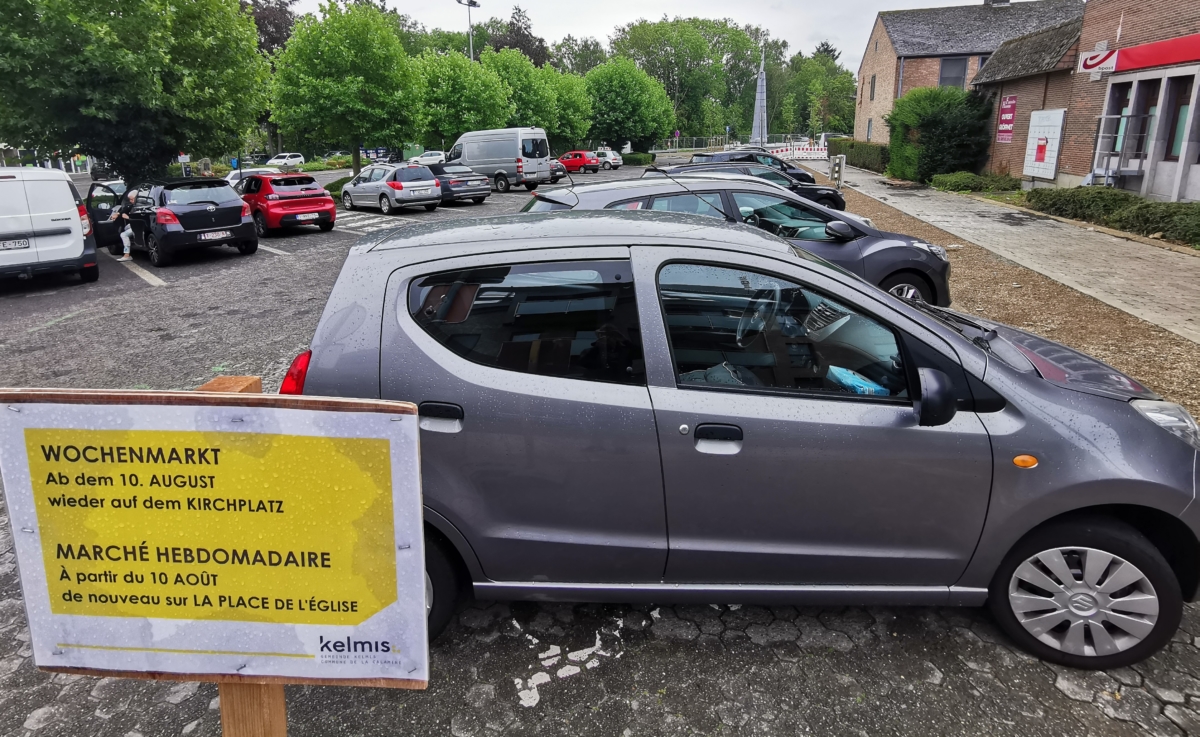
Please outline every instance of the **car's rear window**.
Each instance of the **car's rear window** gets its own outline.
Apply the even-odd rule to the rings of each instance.
[[[690,163],[707,163],[713,161],[714,157],[710,154],[693,154]]]
[[[225,204],[240,201],[239,196],[226,181],[218,182],[200,182],[175,185],[165,189],[162,195],[163,204],[180,204],[184,205],[202,203]]]
[[[547,140],[544,138],[531,139],[524,139],[521,141],[522,155],[531,158],[544,158],[549,156],[549,149]]]
[[[285,193],[316,189],[320,188],[316,183],[314,178],[310,176],[294,176],[296,177],[277,178],[271,180],[271,186],[275,192]]]
[[[432,180],[434,177],[432,173],[428,168],[422,166],[408,167],[397,169],[392,181],[403,182],[411,182]]]
[[[470,174],[474,172],[471,168],[464,166],[450,165],[452,166],[443,166],[442,171],[446,174]]]

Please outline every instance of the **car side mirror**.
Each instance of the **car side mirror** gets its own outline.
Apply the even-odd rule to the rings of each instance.
[[[847,241],[855,238],[855,231],[846,223],[839,220],[835,220],[828,223],[825,228],[825,234],[836,240]]]
[[[943,371],[927,368],[919,368],[920,395],[914,406],[919,425],[929,427],[948,424],[954,417],[957,411],[957,405],[950,378]]]

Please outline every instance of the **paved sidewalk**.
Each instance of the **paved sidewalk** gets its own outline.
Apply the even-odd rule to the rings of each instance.
[[[931,189],[904,190],[885,185],[877,173],[847,167],[847,186],[940,228],[1144,320],[1200,343],[1200,258],[1085,229],[1004,206]]]

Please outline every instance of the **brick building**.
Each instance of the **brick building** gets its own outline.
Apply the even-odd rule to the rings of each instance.
[[[1025,177],[1028,186],[1073,186],[1090,183],[1119,187],[1153,199],[1171,201],[1200,201],[1200,122],[1195,103],[1200,94],[1200,0],[1088,0],[1074,43],[1068,47],[1074,28],[1068,24],[1012,40],[1001,46],[976,76],[972,84],[996,98],[988,169]],[[1013,112],[1011,142],[1000,127],[1005,110]],[[1055,155],[1041,171],[1036,160],[1039,147]],[[1043,118],[1038,134],[1031,143],[1029,130],[1036,114]],[[1005,105],[1005,99],[1014,97],[1015,105]],[[1058,117],[1057,130],[1051,118]]]
[[[858,140],[887,141],[888,131],[883,117],[892,111],[893,101],[915,87],[942,86],[966,87],[989,57],[1006,40],[1080,17],[1083,0],[1041,0],[1013,3],[1008,0],[984,0],[981,4],[940,8],[879,12],[859,68],[854,138]]]

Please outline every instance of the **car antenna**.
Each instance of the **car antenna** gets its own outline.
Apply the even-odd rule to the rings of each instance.
[[[701,199],[699,195],[677,180],[669,173],[655,165],[653,165],[647,169],[658,172],[682,188],[686,191],[699,199]],[[737,222],[727,213],[720,207],[707,200],[702,200],[707,204],[715,209],[723,215],[727,221]]]

